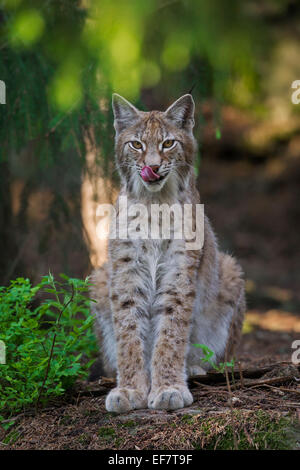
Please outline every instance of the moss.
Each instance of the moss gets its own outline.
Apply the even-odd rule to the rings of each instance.
[[[73,417],[68,415],[64,415],[61,419],[59,423],[61,425],[70,425],[72,423],[73,419]]]
[[[99,411],[94,409],[86,409],[82,410],[82,415],[85,416],[92,416],[97,415],[97,416],[99,415]]]
[[[137,426],[139,424],[137,423],[136,422],[132,420],[129,420],[118,424],[119,427],[132,428]]]
[[[118,448],[124,443],[125,439],[120,437],[118,438],[116,438],[114,444],[116,448]]]
[[[21,435],[18,431],[11,431],[10,433],[6,435],[6,436],[3,440],[4,444],[9,444],[11,445],[17,442],[17,441]]]
[[[98,431],[98,436],[102,438],[107,440],[111,440],[111,439],[115,438],[116,434],[116,430],[110,427],[101,427]]]
[[[106,419],[115,418],[113,417],[118,417],[118,413],[114,412],[106,412]]]
[[[85,445],[89,443],[91,439],[90,436],[89,436],[85,434],[81,434],[78,438],[78,440],[81,444]]]
[[[193,424],[193,420],[194,421],[192,416],[188,414],[186,414],[182,416],[181,421],[184,423],[189,424]]]
[[[296,428],[294,423],[290,418],[272,414],[263,411],[259,411],[245,414],[235,410],[234,414],[235,432],[238,450],[259,450],[270,449],[274,450],[293,449],[296,445],[295,432]],[[207,449],[230,450],[234,449],[234,432],[230,416],[218,417],[211,418],[201,425],[201,438],[198,438],[193,444],[194,449]]]

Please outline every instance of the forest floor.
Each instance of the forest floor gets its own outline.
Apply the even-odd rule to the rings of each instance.
[[[299,338],[299,334],[266,329],[251,323],[251,318],[245,324],[249,332],[244,333],[237,360],[241,363],[236,369],[235,379],[228,390],[225,378],[213,373],[208,380],[194,380],[189,384],[195,401],[190,407],[170,412],[145,409],[118,415],[105,411],[105,396],[112,385],[109,379],[81,385],[74,394],[35,413],[21,414],[16,417],[15,425],[7,432],[0,434],[0,450],[17,449],[45,449],[50,450],[83,449],[128,449],[132,450],[153,449],[171,450],[186,449],[300,449],[300,368],[291,364],[291,345],[294,340]],[[240,369],[244,371],[241,385]],[[295,316],[294,321],[296,326],[298,321]]]

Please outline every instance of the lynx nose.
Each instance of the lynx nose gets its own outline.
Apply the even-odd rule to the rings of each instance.
[[[159,171],[160,165],[149,165],[149,166],[155,174],[156,172],[157,174],[158,169]]]

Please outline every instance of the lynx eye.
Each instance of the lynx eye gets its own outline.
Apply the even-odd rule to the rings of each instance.
[[[163,148],[167,149],[171,148],[174,144],[175,141],[170,139],[168,139],[164,141],[163,144]]]
[[[132,141],[128,144],[131,144],[129,145],[135,149],[140,150],[143,148],[143,147],[141,142],[137,141]]]

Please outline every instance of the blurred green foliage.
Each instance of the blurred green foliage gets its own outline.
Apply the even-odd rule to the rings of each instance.
[[[10,169],[15,175],[20,153],[29,143],[32,148],[32,170],[41,167],[50,167],[61,162],[61,155],[70,150],[84,163],[86,146],[91,128],[93,129],[93,144],[101,143],[104,155],[108,153],[106,146],[108,139],[106,128],[107,117],[105,111],[99,107],[99,98],[107,95],[107,89],[97,87],[95,83],[96,77],[96,62],[86,55],[81,37],[85,14],[78,6],[77,2],[70,1],[62,2],[57,1],[46,2],[41,6],[40,2],[3,2],[1,14],[1,48],[0,75],[6,84],[7,91],[6,106],[1,109],[0,122],[0,136],[1,140],[0,161],[8,161]]]
[[[258,56],[266,50],[268,39],[257,15],[252,13],[250,2],[211,0],[207,2],[192,0],[149,0],[145,2],[138,0],[54,0],[41,2],[37,0],[5,0],[0,2],[1,48],[0,77],[7,85],[7,104],[0,117],[1,158],[5,158],[10,150],[18,152],[29,141],[34,140],[36,153],[47,162],[55,152],[71,148],[83,156],[86,143],[87,127],[93,127],[95,143],[102,146],[102,159],[113,147],[104,145],[108,133],[106,123],[111,123],[108,98],[113,90],[134,101],[139,100],[141,90],[156,87],[163,97],[168,91],[170,100],[187,91],[196,83],[195,94],[204,98],[209,96],[219,100],[227,100],[248,106],[252,103],[255,91],[258,87],[258,77],[255,63]]]
[[[151,108],[164,109],[174,100],[193,89],[193,95],[198,106],[195,134],[200,145],[199,157],[195,163],[195,172],[199,173],[206,116],[200,112],[205,109],[212,114],[216,141],[223,136],[221,106],[228,103],[253,113],[255,117],[266,117],[266,101],[274,103],[273,94],[279,94],[284,104],[290,102],[288,94],[291,80],[297,76],[288,59],[281,68],[281,62],[291,51],[283,47],[275,68],[270,67],[272,54],[289,33],[289,22],[294,18],[289,6],[296,0],[232,0],[228,2],[221,0],[198,1],[193,0],[0,0],[0,79],[6,83],[6,105],[0,105],[0,218],[0,246],[7,246],[6,259],[0,259],[0,276],[4,271],[3,284],[12,277],[14,272],[28,274],[27,267],[22,271],[21,243],[26,244],[32,225],[28,218],[28,209],[40,190],[54,196],[42,236],[39,231],[39,245],[33,249],[44,254],[57,235],[72,224],[72,239],[78,247],[82,241],[81,218],[81,177],[88,176],[93,183],[94,197],[98,197],[96,179],[103,174],[117,182],[117,174],[114,168],[112,113],[110,103],[112,92],[118,92],[144,110]],[[21,204],[16,208],[11,202],[19,198]],[[292,43],[295,58],[298,53],[297,45]],[[288,79],[282,72],[283,68],[289,71]],[[68,273],[68,266],[63,265],[60,269]],[[282,31],[282,18],[287,20]],[[67,252],[61,245],[58,252]]]

